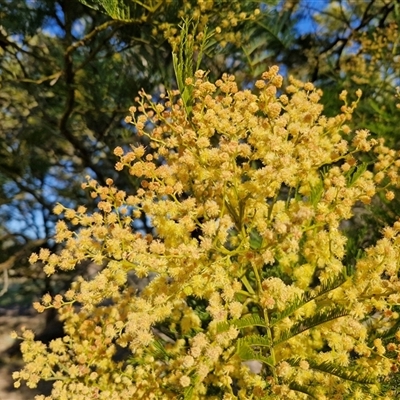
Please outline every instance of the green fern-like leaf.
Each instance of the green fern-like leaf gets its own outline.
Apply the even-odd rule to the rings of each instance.
[[[270,324],[272,327],[285,318],[291,315],[309,302],[313,300],[313,295],[312,297],[310,293],[304,293],[302,296],[298,297],[294,300],[281,312],[276,314],[271,318],[271,322]]]
[[[305,305],[310,302],[315,300],[316,301],[320,298],[325,295],[329,292],[341,286],[346,280],[346,274],[340,274],[324,283],[314,290],[304,293],[302,296],[298,297],[280,313],[274,315],[271,319],[271,326],[273,326],[287,317],[291,315]]]
[[[295,382],[291,382],[289,385],[289,387],[290,389],[300,393],[308,395],[311,399],[317,399],[317,398],[312,391],[311,391],[309,386],[307,386],[301,385]]]
[[[192,400],[193,396],[193,392],[194,390],[193,386],[189,386],[189,387],[185,389],[184,394],[184,400]]]
[[[163,0],[156,0],[143,2],[136,0],[78,0],[83,4],[89,7],[107,14],[113,19],[116,20],[128,22],[139,21],[142,16],[156,13],[162,6],[164,2]]]
[[[320,202],[322,195],[324,191],[323,182],[322,178],[316,185],[311,188],[310,201],[313,206],[316,207],[319,202]]]
[[[371,347],[372,346],[375,339],[377,338],[381,338],[386,345],[388,343],[394,340],[396,334],[400,329],[400,320],[398,319],[393,321],[393,325],[383,333],[375,331],[376,332],[371,332],[368,338],[368,343]],[[368,319],[366,322],[366,326],[370,328],[370,322]]]
[[[154,340],[151,344],[150,349],[151,354],[157,359],[167,360],[171,357],[165,349],[164,344],[162,341],[158,340]]]
[[[313,295],[313,299],[317,299],[322,296],[328,293],[329,292],[334,290],[341,286],[346,281],[349,276],[348,272],[346,267],[342,274],[340,274],[328,280],[327,282],[322,284],[315,289],[315,294]]]
[[[297,323],[289,329],[283,332],[279,337],[274,340],[274,345],[282,343],[297,335],[302,333],[315,327],[345,316],[348,315],[348,311],[344,307],[340,306],[334,306],[329,308],[324,308],[316,312],[312,317],[306,318],[301,321]]]
[[[193,386],[188,386],[190,387],[186,388],[183,394],[183,399],[186,400],[192,400],[193,396]]]
[[[359,368],[352,368],[347,366],[344,368],[334,364],[326,361],[322,363],[317,363],[309,359],[308,361],[310,368],[326,373],[336,376],[344,380],[359,384],[365,384],[367,385],[376,383],[375,379],[373,379],[368,376]]]
[[[238,339],[238,344],[239,342],[240,346],[244,345],[249,346],[270,347],[271,345],[271,340],[266,336],[265,335],[253,334],[254,335],[249,335],[243,338]]]
[[[185,84],[186,78],[193,78],[194,74],[193,60],[194,58],[194,40],[192,35],[190,35],[189,30],[190,21],[184,21],[180,28],[181,28],[180,43],[178,51],[174,51],[172,54],[174,71],[178,88],[181,94],[181,97],[188,116],[191,114],[192,107],[191,103],[192,95],[192,87]]]
[[[315,360],[307,360],[310,369],[332,375],[346,381],[353,383],[358,387],[362,387],[368,393],[368,385],[376,384],[376,380],[372,379],[363,372],[363,369],[358,367],[342,367],[330,362],[317,363]],[[295,382],[291,382],[289,385],[291,389],[306,394],[312,398],[317,398],[313,392],[311,386],[303,386]],[[293,358],[285,360],[293,367],[299,367],[302,358]]]
[[[252,346],[261,347],[270,347],[271,343],[269,339],[263,336],[259,335],[251,335],[244,338],[240,338],[237,343],[237,347],[236,351],[241,360],[246,361],[252,360],[259,361],[267,365],[272,368],[274,368],[273,361],[271,357],[265,357],[261,351],[256,350],[252,348]]]
[[[367,169],[368,168],[368,164],[367,162],[363,162],[362,164],[352,167],[346,174],[347,180],[348,178],[348,186],[350,187],[354,185],[354,184]]]
[[[91,8],[97,11],[101,11],[105,12],[106,11],[102,8],[101,3],[99,0],[79,0],[80,2],[86,6]]]
[[[250,231],[249,240],[250,248],[254,250],[259,250],[262,246],[263,242],[263,238],[255,228],[254,228]]]
[[[259,326],[260,327],[265,327],[265,321],[257,314],[252,314],[243,317],[239,319],[236,319],[222,322],[217,325],[217,332],[221,333],[228,330],[232,325],[236,326],[239,330],[240,329]]]
[[[174,70],[178,88],[181,94],[181,98],[188,116],[191,114],[193,97],[192,95],[193,87],[185,83],[186,79],[194,77],[194,72],[199,69],[203,56],[209,52],[215,45],[215,40],[212,40],[213,34],[206,29],[203,33],[203,38],[198,50],[195,55],[195,38],[197,31],[198,24],[186,18],[179,27],[181,31],[180,37],[179,48],[174,50],[172,54]]]

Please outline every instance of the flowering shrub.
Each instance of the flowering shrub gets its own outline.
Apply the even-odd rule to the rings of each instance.
[[[24,380],[32,388],[41,380],[54,380],[52,395],[35,399],[311,399],[375,399],[382,395],[381,383],[397,370],[400,334],[398,313],[393,309],[400,301],[399,263],[400,255],[400,221],[385,229],[376,245],[350,258],[342,221],[352,219],[355,204],[369,204],[378,191],[384,191],[389,202],[394,196],[390,188],[399,184],[397,155],[380,140],[369,139],[367,130],[352,131],[346,124],[358,102],[348,103],[344,92],[341,97],[344,103],[340,114],[330,119],[322,115],[321,94],[312,84],[291,80],[284,93],[277,66],[269,69],[255,85],[254,91],[239,90],[232,75],[211,84],[202,70],[184,82],[193,95],[189,105],[175,91],[156,105],[143,92],[127,121],[136,126],[137,134],[148,137],[148,147],[115,148],[117,172],[126,169],[141,182],[138,190],[131,194],[117,189],[110,178],[104,188],[91,178],[83,185],[98,202],[98,212],[89,215],[82,205],[76,211],[57,204],[54,211],[80,230],[72,232],[64,220],[58,221],[55,241],[66,244],[60,254],[51,254],[45,249],[31,256],[31,263],[42,262],[48,276],[58,269],[70,270],[88,258],[103,267],[92,280],[77,279],[64,295],[46,296],[34,306],[39,312],[54,306],[65,324],[65,336],[46,345],[35,341],[33,332],[23,331],[22,351],[26,366],[14,375],[16,387]],[[152,221],[153,235],[145,235],[132,229],[134,220],[144,215]],[[153,278],[139,294],[127,282],[129,274]],[[361,162],[366,151],[376,157],[374,166]],[[248,360],[258,361],[261,370],[256,374],[248,366]]]

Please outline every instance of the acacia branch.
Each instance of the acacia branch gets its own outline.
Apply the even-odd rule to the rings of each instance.
[[[119,28],[119,25],[118,27],[114,27],[114,28],[111,32],[102,42],[97,45],[95,49],[92,50],[88,56],[75,70],[75,72],[82,69],[95,57],[98,52],[102,50],[104,46],[110,38],[112,38],[115,33]]]
[[[120,21],[111,20],[106,22],[101,25],[96,27],[89,33],[81,39],[68,46],[65,51],[64,56],[66,58],[74,52],[78,48],[84,45],[91,40],[100,32],[110,27],[115,26],[111,34],[107,36],[107,39],[94,50],[90,55],[77,69],[78,70],[84,67],[93,57],[97,52],[101,50],[102,44],[111,37],[115,33],[118,28],[124,24],[124,22]],[[65,71],[59,71],[50,75],[36,80],[27,78],[19,79],[20,82],[37,84],[41,84],[47,81],[57,81],[61,76],[65,75]],[[20,51],[24,50],[20,48],[15,44],[12,45]],[[27,54],[32,55],[31,52]]]
[[[122,21],[113,20],[105,22],[101,25],[96,27],[82,39],[68,46],[65,52],[65,56],[69,55],[79,47],[83,46],[100,32],[112,26],[120,26],[124,24],[126,24]]]

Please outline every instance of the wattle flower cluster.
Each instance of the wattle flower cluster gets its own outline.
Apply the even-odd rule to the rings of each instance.
[[[24,369],[14,374],[17,386],[22,379],[34,388],[40,379],[55,380],[52,396],[35,399],[111,399],[307,399],[309,395],[319,399],[372,399],[381,394],[380,382],[397,369],[400,337],[399,316],[394,308],[399,302],[400,221],[384,230],[382,239],[355,259],[347,259],[348,246],[341,222],[352,219],[355,205],[368,205],[379,190],[390,200],[394,197],[390,188],[399,186],[397,153],[387,148],[381,140],[369,139],[367,130],[352,132],[347,124],[358,102],[348,104],[344,93],[341,114],[330,118],[322,116],[321,93],[311,84],[292,79],[284,91],[277,67],[273,67],[256,82],[254,90],[239,90],[233,76],[225,76],[211,84],[202,70],[185,81],[193,96],[188,105],[176,91],[156,104],[143,92],[127,121],[135,126],[137,135],[147,138],[148,145],[115,150],[117,171],[127,170],[141,185],[130,193],[117,189],[110,178],[104,188],[91,178],[83,185],[98,202],[98,211],[89,215],[83,206],[74,211],[57,204],[54,212],[65,216],[58,224],[55,240],[65,245],[59,255],[43,250],[31,256],[31,263],[43,262],[46,274],[71,269],[89,259],[101,267],[93,279],[78,278],[64,295],[46,296],[34,306],[40,311],[55,306],[65,323],[65,337],[46,346],[35,341],[32,332],[23,332]],[[151,221],[154,233],[146,235],[134,229],[134,221],[144,217]],[[138,293],[128,283],[132,273],[140,278],[151,277],[150,283]],[[362,154],[368,152],[377,160],[373,167],[362,163]],[[262,366],[259,373],[252,372],[244,361],[255,360]]]

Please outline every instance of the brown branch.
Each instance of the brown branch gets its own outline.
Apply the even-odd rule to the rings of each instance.
[[[35,80],[26,78],[19,79],[17,80],[18,82],[27,83],[31,83],[40,85],[41,84],[45,82],[50,80],[55,82],[64,74],[62,73],[64,72],[61,71],[57,72],[48,76],[46,76],[40,79]]]
[[[83,46],[100,32],[112,26],[119,26],[125,24],[124,22],[115,20],[110,20],[112,21],[108,21],[97,27],[96,27],[82,39],[68,46],[65,52],[65,56],[69,55],[75,50],[79,47]]]
[[[394,10],[395,6],[394,4],[390,6],[388,5],[387,4],[388,8],[385,11],[382,17],[380,18],[378,27],[381,28],[383,27],[386,20],[390,12]]]
[[[359,25],[355,30],[357,31],[363,27],[369,22],[371,21],[371,19],[375,16],[368,16],[368,12],[372,6],[375,2],[375,0],[372,0],[367,6],[362,17]]]
[[[336,37],[336,39],[320,51],[318,59],[319,59],[321,55],[329,52],[336,47],[338,48],[333,52],[337,54],[336,69],[340,68],[340,62],[342,54],[347,45],[354,34],[354,33],[359,31],[365,27],[378,15],[384,11],[384,18],[388,17],[387,16],[393,8],[393,5],[387,4],[380,9],[379,12],[373,13],[369,13],[376,0],[371,0],[368,4],[365,10],[357,27],[351,30],[347,36],[343,37]],[[312,75],[314,80],[318,80],[319,68],[319,62],[317,62]],[[321,14],[329,15],[332,17],[337,19],[338,18],[326,12],[321,12]],[[343,21],[348,24],[347,20]]]
[[[120,27],[115,27],[112,31],[102,42],[97,45],[95,49],[92,50],[88,56],[75,70],[75,72],[76,72],[84,68],[95,56],[98,52],[102,50],[103,47],[110,38],[112,38],[115,33],[118,29]]]

